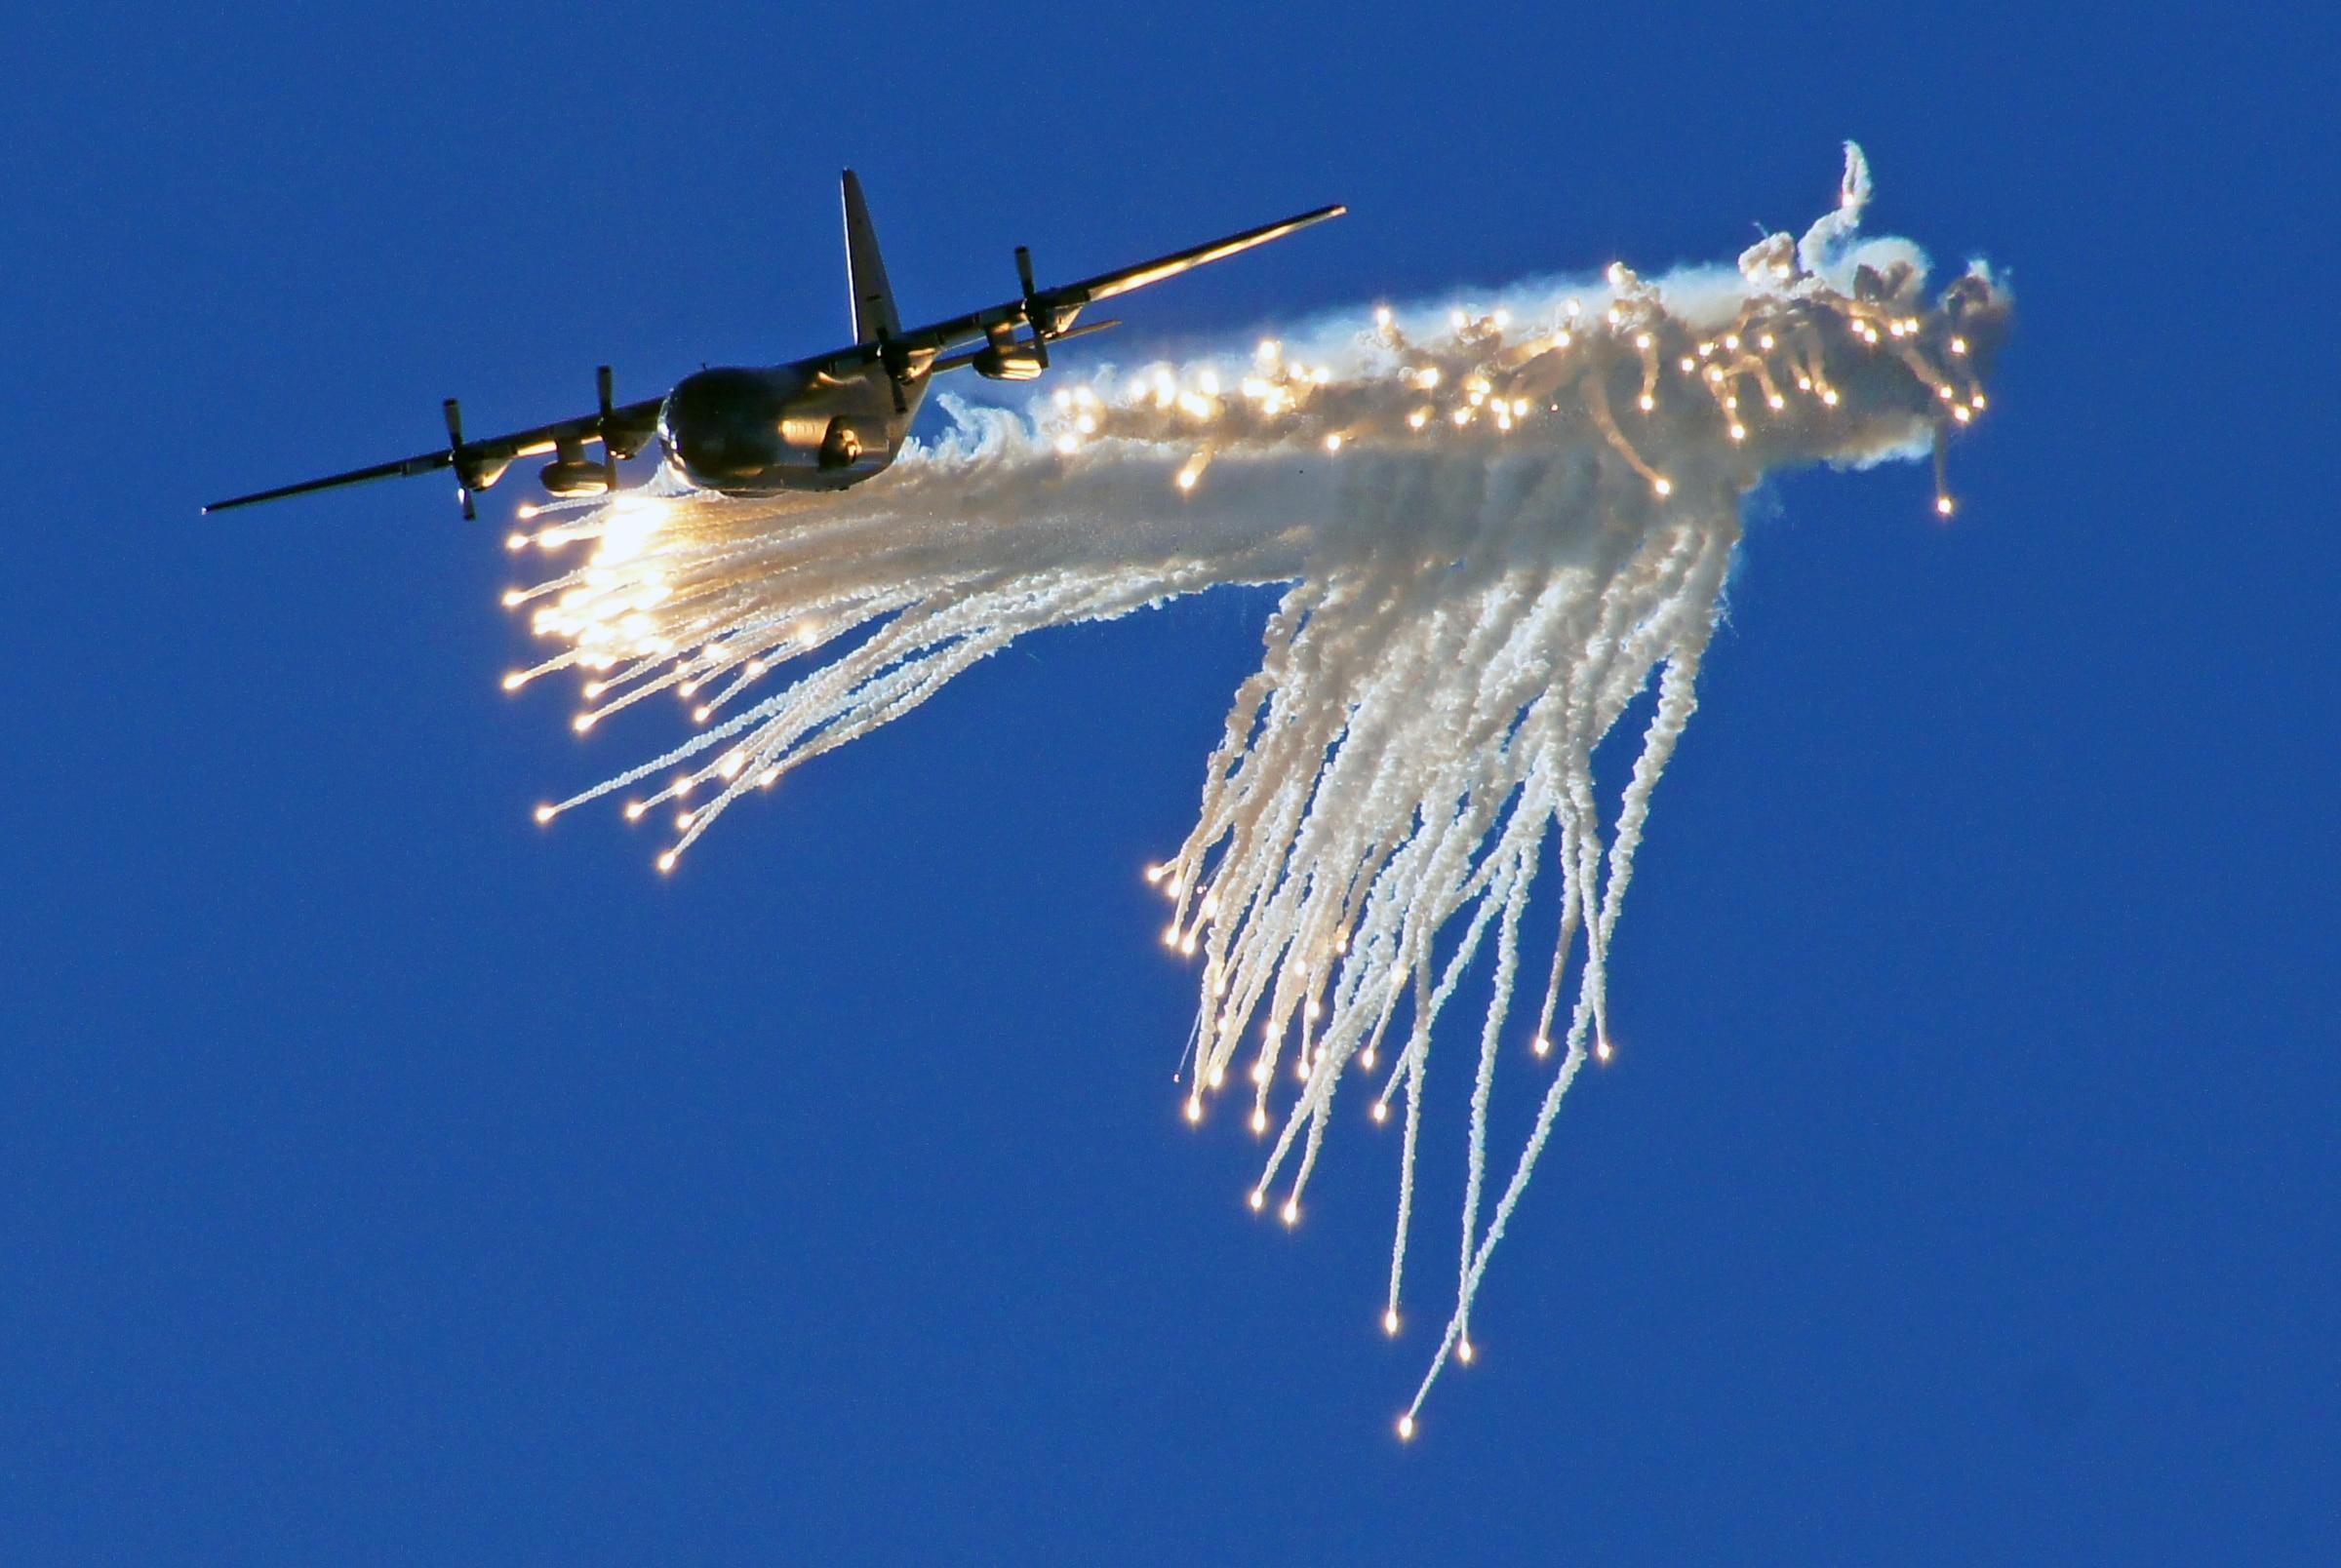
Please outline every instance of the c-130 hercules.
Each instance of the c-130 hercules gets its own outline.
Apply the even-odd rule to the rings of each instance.
[[[1014,251],[1021,297],[924,327],[901,328],[858,178],[848,170],[842,187],[854,343],[774,368],[709,368],[684,377],[662,398],[614,406],[612,368],[598,368],[599,408],[596,412],[501,436],[466,442],[456,398],[443,403],[450,445],[432,452],[212,503],[207,512],[375,480],[454,469],[465,518],[476,517],[474,493],[495,484],[516,458],[552,453],[539,475],[546,490],[557,497],[615,491],[618,463],[656,442],[664,463],[694,488],[740,495],[843,489],[872,477],[893,462],[933,375],[968,365],[987,378],[1020,381],[1037,377],[1050,364],[1049,344],[1119,325],[1113,320],[1074,325],[1083,308],[1278,238],[1347,211],[1343,205],[1329,206],[1073,284],[1038,291],[1027,248]],[[598,461],[585,453],[592,442],[602,448]],[[980,339],[983,347],[948,352]]]

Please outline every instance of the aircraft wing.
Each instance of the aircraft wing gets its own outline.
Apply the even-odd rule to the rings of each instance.
[[[1122,294],[1274,240],[1320,221],[1345,214],[1346,206],[1336,204],[1105,274],[1047,293],[1046,296],[1061,296],[1065,302],[1079,305]]]
[[[1068,285],[1039,291],[1033,285],[1028,252],[1017,251],[1021,297],[947,320],[882,336],[802,364],[840,376],[882,362],[896,381],[975,362],[975,353],[944,356],[946,350],[981,339],[1005,345],[1020,326],[1043,343],[1114,325],[1110,322],[1076,328],[1074,319],[1087,304],[1128,293],[1271,241],[1347,211],[1334,204]],[[483,440],[464,440],[455,400],[446,402],[450,445],[429,452],[211,503],[205,513],[387,478],[412,476],[453,468],[462,489],[467,516],[471,514],[471,493],[492,484],[511,461],[586,442],[602,442],[613,456],[630,456],[652,441],[662,399],[613,407],[607,371],[601,372],[602,407],[595,412]]]
[[[554,452],[563,442],[602,442],[606,429],[617,437],[617,453],[627,456],[649,442],[663,400],[655,398],[500,436],[465,441],[460,435],[452,399],[449,404],[451,444],[430,452],[210,503],[201,509],[208,513],[294,495],[389,478],[413,476],[454,467],[467,491],[485,487],[516,458]]]
[[[1052,340],[1072,333],[1074,317],[1085,305],[1131,292],[1290,234],[1346,212],[1338,203],[1078,282],[1036,292],[1028,287],[1023,297],[900,333],[885,343],[858,344],[821,362],[823,369],[839,372],[885,358],[889,350],[917,369],[948,368],[968,361],[963,355],[941,365],[933,357],[952,347],[1027,325],[1042,338]]]

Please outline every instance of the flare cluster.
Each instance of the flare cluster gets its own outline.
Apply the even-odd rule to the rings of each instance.
[[[1477,962],[1493,980],[1469,991],[1480,1010],[1454,1301],[1400,1431],[1448,1361],[1472,1359],[1471,1303],[1571,1082],[1610,1051],[1606,961],[1655,786],[1689,717],[1749,490],[1785,467],[1933,457],[1936,512],[1950,515],[1944,447],[1988,408],[1982,376],[2008,322],[2006,293],[1979,263],[1927,300],[1924,257],[1906,242],[1858,236],[1869,174],[1850,144],[1838,207],[1799,238],[1772,233],[1726,267],[1511,288],[1490,302],[1358,312],[1226,355],[1105,372],[1013,412],[950,402],[954,428],[846,493],[740,500],[653,485],[605,501],[553,507],[508,542],[568,564],[505,597],[554,651],[506,686],[571,670],[581,680],[580,732],[662,692],[683,702],[693,728],[678,746],[538,812],[543,821],[608,796],[672,821],[665,870],[742,797],[905,713],[1015,637],[1228,584],[1287,584],[1209,763],[1195,827],[1148,875],[1169,901],[1161,941],[1199,969],[1200,1006],[1184,1078],[1190,1120],[1231,1096],[1268,1150],[1249,1201],[1295,1222],[1345,1086],[1400,1130],[1398,1218],[1382,1322],[1400,1331],[1418,1132],[1436,1025]],[[1531,1133],[1491,1194],[1487,1117],[1497,1067],[1515,1049],[1538,1098]],[[1638,755],[1607,808],[1593,774],[1595,748],[1631,711],[1646,712]],[[1523,953],[1528,900],[1548,869],[1560,903],[1552,953]],[[1533,1023],[1513,1028],[1523,964],[1529,963]]]

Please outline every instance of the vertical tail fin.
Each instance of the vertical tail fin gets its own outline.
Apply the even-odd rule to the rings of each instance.
[[[900,327],[876,236],[857,176],[848,169],[842,178],[845,232],[852,299],[853,325],[856,342],[868,343],[899,333]]]

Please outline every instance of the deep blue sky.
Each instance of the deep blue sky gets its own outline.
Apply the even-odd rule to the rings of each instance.
[[[639,11],[585,24],[571,7],[121,7],[111,21],[17,15],[1,109],[0,397],[19,489],[7,508],[0,1015],[0,1550],[10,1561],[2164,1562],[2313,1560],[2337,1538],[2333,714],[2332,32],[2120,7],[1535,9],[1045,7]],[[1193,1003],[1137,870],[1177,841],[1268,596],[1233,594],[1032,641],[738,814],[671,881],[610,814],[536,829],[526,807],[643,753],[638,725],[576,742],[555,691],[506,698],[504,491],[475,529],[426,481],[199,521],[202,499],[427,447],[449,391],[483,428],[574,412],[605,359],[636,396],[694,367],[825,347],[843,326],[834,172],[862,170],[907,310],[944,312],[1004,294],[1018,241],[1059,278],[1334,198],[1351,217],[1134,302],[1134,331],[1162,345],[1315,307],[1561,268],[1718,258],[1827,203],[1846,135],[1873,155],[1879,226],[2012,270],[2022,312],[1988,421],[1957,453],[1958,526],[1934,527],[1918,470],[1792,478],[1754,527],[1696,720],[1664,785],[1611,973],[1622,1056],[1574,1096],[1476,1315],[1483,1364],[1443,1383],[1410,1448],[1388,1426],[1418,1375],[1452,1236],[1453,1144],[1426,1170],[1415,1331],[1394,1348],[1376,1330],[1395,1145],[1346,1124],[1292,1235],[1242,1210],[1254,1151],[1230,1118],[1191,1136],[1168,1078]]]

